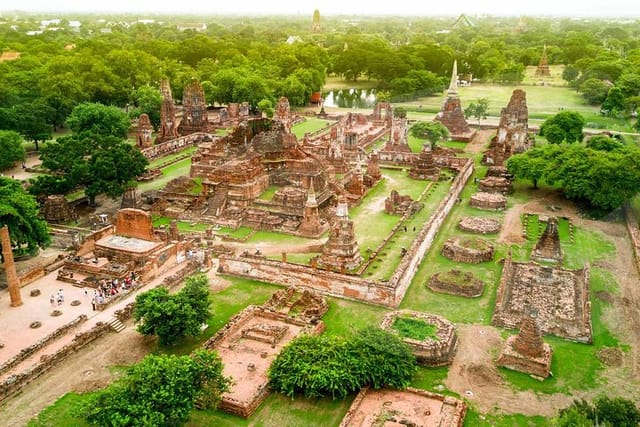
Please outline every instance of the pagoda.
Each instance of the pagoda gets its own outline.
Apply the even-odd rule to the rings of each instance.
[[[362,263],[363,259],[360,253],[358,244],[355,238],[354,225],[348,216],[348,208],[346,200],[343,196],[339,196],[336,211],[336,217],[331,229],[329,238],[323,247],[321,255],[316,260],[316,265],[321,268],[335,271],[344,272],[355,269]]]
[[[469,127],[465,118],[458,92],[458,88],[457,81],[458,77],[457,72],[457,61],[454,61],[451,79],[449,88],[447,92],[447,97],[444,102],[441,110],[437,115],[435,120],[440,122],[449,130],[452,140],[469,141],[473,137],[474,133]]]
[[[546,45],[544,45],[542,55],[540,59],[539,64],[536,70],[535,75],[535,76],[540,77],[548,77],[551,75],[546,51]]]

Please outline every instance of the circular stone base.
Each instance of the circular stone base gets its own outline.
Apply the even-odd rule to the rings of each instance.
[[[501,224],[498,220],[490,218],[480,217],[466,217],[462,219],[458,225],[459,229],[466,232],[482,234],[491,234],[499,232],[501,228]]]
[[[58,310],[53,310],[50,315],[53,317],[57,317],[63,314],[62,311]]]
[[[74,300],[69,304],[72,306],[79,306],[81,303],[81,301],[79,300]]]
[[[440,292],[465,297],[478,297],[482,295],[484,287],[483,282],[475,277],[471,272],[464,272],[454,269],[447,272],[441,272],[433,275],[427,284],[428,288],[436,292]]]
[[[490,210],[504,210],[506,207],[506,197],[500,194],[496,194],[483,192],[479,192],[471,196],[470,201],[471,206],[479,209]]]
[[[494,248],[491,243],[482,239],[478,238],[452,237],[447,240],[444,245],[442,251],[442,255],[451,260],[461,262],[470,263],[474,264],[489,261],[494,257]]]
[[[35,321],[30,324],[30,328],[34,329],[38,328],[42,326],[42,323],[39,321]]]

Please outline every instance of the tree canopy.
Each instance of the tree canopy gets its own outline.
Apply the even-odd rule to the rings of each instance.
[[[82,409],[85,418],[92,424],[103,426],[123,427],[128,426],[179,426],[186,423],[196,400],[200,403],[205,402],[207,408],[215,408],[222,393],[228,390],[229,379],[223,376],[223,366],[220,358],[216,353],[200,349],[190,356],[160,355],[149,355],[128,370],[125,376],[108,387],[92,396]]]
[[[37,204],[33,196],[26,193],[19,181],[0,176],[0,226],[8,225],[12,245],[15,253],[35,253],[39,247],[46,247],[50,242],[50,236],[48,230],[46,221],[40,218]]]
[[[640,188],[640,171],[637,166],[640,162],[640,150],[634,147],[621,146],[609,151],[604,151],[577,144],[546,144],[510,158],[507,162],[507,167],[512,174],[518,178],[531,179],[536,186],[539,180],[551,185],[560,184],[566,197],[602,211],[609,211],[618,208],[637,194]]]
[[[186,278],[184,288],[174,295],[170,294],[166,288],[160,287],[152,289],[137,296],[133,316],[138,325],[137,330],[144,335],[157,335],[162,345],[170,345],[187,336],[198,336],[201,332],[201,326],[211,316],[208,288],[208,280],[206,275],[200,274]]]
[[[552,420],[555,427],[590,427],[594,425],[605,427],[637,427],[640,422],[640,411],[632,400],[625,399],[620,397],[614,398],[606,396],[601,396],[595,400],[592,404],[584,400],[575,400],[569,407],[562,409],[557,417]]]
[[[478,122],[478,126],[480,126],[481,119],[487,119],[489,100],[486,98],[480,98],[475,101],[470,103],[465,109],[465,118],[474,117]]]
[[[12,167],[16,162],[25,160],[26,155],[21,135],[14,131],[4,131],[0,130],[0,153],[3,153],[0,157],[0,170],[4,170]]]
[[[79,136],[88,137],[94,137],[98,136],[103,137],[112,136],[122,138],[126,138],[128,130],[130,126],[130,121],[126,114],[118,108],[113,106],[106,106],[99,103],[83,103],[75,107],[67,119],[66,123],[71,130]]]
[[[398,336],[371,326],[358,332],[351,338],[342,337],[302,336],[289,343],[280,353],[269,368],[270,385],[275,390],[291,397],[298,393],[310,397],[332,396],[334,398],[343,398],[348,394],[366,386],[377,388],[385,386],[397,388],[404,388],[408,386],[412,376],[417,370],[415,358],[408,347]]]
[[[545,120],[545,121],[540,128],[540,135],[545,136],[548,141],[552,143],[560,143],[564,141],[569,143],[582,141],[583,137],[583,128],[585,124],[585,120],[579,113],[571,111],[563,111],[559,113]]]
[[[411,135],[420,139],[425,139],[430,142],[432,150],[433,150],[439,141],[446,141],[449,136],[449,131],[444,125],[439,122],[432,121],[430,122],[422,121],[414,124],[410,129]]]

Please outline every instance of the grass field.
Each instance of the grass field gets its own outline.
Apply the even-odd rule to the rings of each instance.
[[[292,126],[292,131],[298,139],[303,138],[305,133],[310,132],[314,132],[327,126],[331,122],[327,120],[324,120],[312,117],[307,117],[305,121]]]

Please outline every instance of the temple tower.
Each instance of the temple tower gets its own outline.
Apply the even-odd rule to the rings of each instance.
[[[169,82],[167,79],[162,79],[160,90],[162,95],[160,131],[156,138],[156,142],[161,143],[178,137],[174,103],[172,97]]]
[[[193,81],[184,88],[183,99],[183,115],[177,131],[182,135],[186,135],[198,132],[207,132],[208,128],[208,115],[204,91],[201,85],[198,81]]]
[[[558,230],[558,222],[556,217],[550,217],[547,222],[545,229],[540,237],[533,250],[531,256],[531,258],[538,261],[542,261],[560,263],[562,262],[563,256]]]
[[[318,235],[322,230],[320,219],[313,178],[311,180],[311,184],[307,193],[307,199],[304,208],[302,221],[298,230],[302,233],[310,235]]]
[[[142,201],[140,193],[137,191],[137,187],[130,187],[125,189],[121,199],[121,209],[130,208],[137,209],[142,206]]]
[[[414,179],[427,180],[437,180],[439,176],[439,169],[434,161],[430,143],[428,143],[423,145],[423,148],[418,158],[415,159],[409,172],[409,177]]]
[[[336,212],[336,217],[330,231],[330,235],[328,240],[323,247],[322,254],[318,257],[317,262],[318,267],[330,270],[343,272],[355,269],[362,263],[363,259],[359,251],[359,247],[355,238],[354,225],[348,216],[348,206],[346,201],[343,196],[339,196]]]
[[[524,317],[521,323],[519,333],[515,336],[510,336],[507,340],[496,362],[497,365],[528,374],[536,378],[541,379],[547,378],[550,374],[551,361],[553,352],[549,344],[543,342],[541,333],[534,314]]]
[[[464,135],[472,133],[465,118],[458,92],[458,87],[457,83],[458,79],[457,68],[457,61],[454,61],[450,85],[447,92],[447,97],[444,102],[441,110],[436,117],[435,120],[441,122],[449,131],[452,136],[452,139],[464,139]]]
[[[536,70],[535,75],[535,76],[542,77],[548,77],[551,75],[546,51],[546,45],[544,45],[542,55],[540,59],[539,64]]]
[[[10,306],[15,307],[22,305],[23,303],[21,299],[20,288],[20,282],[16,270],[12,251],[12,247],[10,239],[8,226],[4,225],[0,230],[0,243],[2,247],[2,254],[4,258],[4,264],[10,298]]]
[[[321,31],[321,20],[320,13],[318,9],[315,9],[313,14],[312,31],[312,32],[316,33],[320,33]]]
[[[137,146],[141,149],[150,147],[152,144],[152,139],[153,127],[147,114],[145,113],[140,115],[138,122],[138,126],[136,134],[136,140]]]

